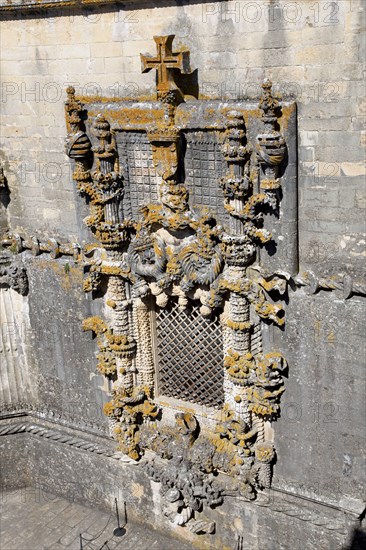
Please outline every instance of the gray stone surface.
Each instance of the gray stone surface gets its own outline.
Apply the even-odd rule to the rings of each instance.
[[[314,496],[331,504],[340,505],[347,498],[358,500],[360,509],[364,506],[364,456],[365,426],[361,418],[366,418],[365,387],[365,372],[366,344],[364,336],[365,316],[364,298],[355,298],[349,301],[338,298],[332,293],[324,291],[315,296],[307,296],[303,289],[290,294],[289,303],[286,307],[287,324],[284,332],[269,330],[265,332],[266,340],[264,347],[282,349],[290,365],[286,388],[281,405],[281,415],[275,426],[275,441],[278,455],[274,483],[280,487],[307,496]]]
[[[106,400],[102,377],[95,370],[95,348],[90,334],[82,331],[82,319],[99,312],[99,300],[92,300],[81,292],[83,277],[83,268],[67,257],[59,261],[52,261],[46,254],[34,259],[29,256],[27,264],[31,289],[29,296],[29,307],[30,329],[28,334],[32,351],[29,357],[37,384],[37,396],[34,404],[42,410],[49,411],[73,425],[85,424],[103,430],[106,426],[106,419],[102,412],[103,404]]]
[[[83,548],[93,550],[124,550],[128,549],[145,550],[149,549],[164,550],[188,550],[191,546],[182,542],[178,542],[141,524],[127,522],[123,536],[114,536],[114,531],[118,525],[115,513],[112,510],[110,514],[69,501],[46,492],[37,487],[24,487],[17,490],[1,492],[0,546],[2,550],[59,550],[63,549],[76,550]],[[122,508],[120,525],[125,524]]]
[[[56,495],[67,501],[109,512],[113,509],[115,497],[120,502],[126,502],[128,517],[132,522],[140,523],[143,516],[145,524],[175,538],[170,550],[182,548],[190,544],[202,550],[236,550],[238,539],[242,538],[242,550],[334,550],[356,550],[357,546],[350,546],[350,541],[360,527],[359,511],[356,506],[353,511],[345,511],[346,507],[352,508],[352,501],[344,502],[342,507],[324,505],[322,495],[314,494],[302,497],[284,489],[276,488],[261,496],[260,501],[252,502],[228,497],[222,506],[212,509],[206,509],[201,519],[217,522],[215,535],[195,535],[187,529],[172,525],[161,513],[161,498],[159,494],[159,485],[148,479],[143,464],[126,463],[75,448],[68,445],[31,434],[18,434],[0,437],[0,451],[1,489],[6,493],[8,489],[27,487],[24,491],[32,498],[44,492]],[[74,437],[86,438],[83,432],[73,432]]]

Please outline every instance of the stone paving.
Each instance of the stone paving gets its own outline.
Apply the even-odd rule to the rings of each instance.
[[[192,550],[191,546],[166,536],[142,525],[128,522],[123,536],[119,537],[114,536],[113,532],[117,525],[116,515],[103,512],[27,487],[22,489],[0,493],[1,512],[0,517],[0,550],[81,550],[144,550]],[[83,538],[82,547],[80,541],[80,533]],[[121,521],[123,525],[123,512]]]

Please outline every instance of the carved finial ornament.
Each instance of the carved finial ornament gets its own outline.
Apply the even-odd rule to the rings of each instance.
[[[189,50],[184,50],[177,52],[173,52],[172,45],[175,35],[168,35],[166,36],[155,36],[154,40],[156,44],[157,52],[156,56],[153,56],[140,54],[143,73],[149,72],[152,68],[157,70],[157,90],[158,98],[170,102],[175,102],[177,96],[173,93],[178,91],[182,97],[183,95],[176,83],[174,77],[174,71],[178,71],[185,73],[189,73]]]
[[[279,169],[287,155],[287,147],[284,138],[276,128],[281,109],[278,100],[273,97],[272,92],[272,82],[267,79],[262,86],[263,92],[259,102],[259,106],[263,113],[262,118],[264,123],[265,129],[264,133],[257,136],[257,142],[256,147],[258,160],[261,170],[261,180],[260,184],[262,191],[273,192],[280,187],[279,174]]]

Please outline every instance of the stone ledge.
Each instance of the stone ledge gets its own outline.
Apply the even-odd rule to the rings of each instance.
[[[350,511],[349,502],[343,508],[330,506],[322,502],[287,493],[275,488],[253,503],[236,497],[229,497],[222,506],[207,511],[209,521],[216,521],[217,531],[212,535],[197,535],[179,526],[174,526],[161,514],[158,484],[148,479],[142,463],[127,463],[113,457],[112,442],[102,441],[76,430],[67,430],[62,426],[50,425],[46,422],[18,420],[0,422],[0,455],[2,470],[1,490],[32,486],[66,499],[110,512],[113,508],[115,496],[120,501],[126,501],[131,518],[136,521],[143,516],[147,525],[187,543],[205,550],[227,547],[232,547],[233,541],[244,536],[248,545],[242,548],[253,548],[271,549],[270,541],[276,540],[280,543],[290,543],[283,548],[300,548],[310,550],[316,547],[349,548],[346,544],[360,526],[358,510]],[[102,453],[95,452],[95,448],[101,449]]]
[[[26,420],[21,422],[4,424],[0,424],[0,436],[13,435],[23,433],[27,433],[48,439],[52,441],[68,445],[84,451],[86,451],[111,458],[117,460],[121,460],[125,462],[134,462],[120,452],[116,452],[111,445],[105,445],[101,446],[98,442],[93,442],[89,439],[76,435],[70,432],[66,433],[52,427],[46,426],[41,423],[32,423]]]
[[[345,535],[346,529],[343,519],[336,521],[334,517],[325,519],[320,509],[327,510],[331,515],[340,513],[355,521],[364,513],[364,505],[359,509],[359,500],[357,508],[347,501],[342,507],[306,497],[284,490],[278,487],[272,487],[269,492],[263,492],[256,501],[250,502],[239,497],[234,497],[237,502],[259,508],[268,508],[273,512],[279,513],[321,526],[326,529]],[[102,437],[92,436],[76,429],[68,429],[63,426],[58,426],[28,418],[24,416],[21,421],[9,421],[10,419],[0,421],[0,436],[13,436],[17,434],[27,434],[48,440],[53,443],[66,445],[75,449],[92,453],[129,465],[142,466],[144,462],[138,463],[122,453],[115,450],[115,442]],[[317,511],[309,509],[309,506],[316,508],[321,507]]]

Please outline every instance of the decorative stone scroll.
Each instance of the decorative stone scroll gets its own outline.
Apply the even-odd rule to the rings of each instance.
[[[111,381],[111,399],[103,411],[110,419],[111,430],[122,452],[137,461],[148,450],[155,452],[156,458],[146,465],[147,474],[161,485],[165,515],[176,525],[187,525],[194,533],[212,533],[216,526],[201,515],[203,508],[220,505],[226,494],[234,494],[249,499],[270,486],[275,449],[265,425],[278,417],[287,365],[279,350],[263,349],[262,323],[284,326],[284,309],[278,301],[286,292],[289,275],[285,270],[270,271],[262,262],[264,251],[274,241],[265,220],[279,219],[282,198],[286,203],[287,191],[281,187],[288,163],[288,146],[281,130],[282,107],[272,94],[270,81],[264,81],[262,97],[250,118],[243,103],[231,102],[216,109],[199,99],[190,108],[210,112],[211,122],[203,115],[195,129],[184,125],[184,96],[174,79],[177,70],[189,72],[187,51],[173,52],[173,36],[154,37],[158,49],[156,57],[141,54],[142,72],[157,69],[157,102],[141,103],[141,113],[133,120],[133,108],[125,104],[112,112],[100,105],[87,113],[71,87],[67,89],[66,118],[68,132],[66,152],[75,162],[74,178],[79,191],[89,202],[90,214],[85,221],[100,244],[86,263],[85,291],[94,293],[106,281],[106,320],[96,317],[85,319],[83,327],[97,335],[97,369]],[[138,209],[128,204],[129,197],[139,197],[138,187],[133,191],[129,173],[136,165],[128,167],[128,155],[122,174],[119,156],[123,153],[120,138],[130,132],[148,137],[133,141],[140,145],[148,182],[157,181],[156,201],[139,204],[140,216],[132,219],[124,214]],[[219,219],[209,205],[191,203],[188,189],[193,187],[185,178],[185,152],[192,142],[202,153],[192,154],[189,169],[196,179],[196,186],[202,181],[201,197],[218,195],[225,219]],[[221,480],[224,473],[234,480],[230,492]],[[200,180],[200,170],[204,161],[206,174],[213,174],[206,181]],[[109,118],[117,121],[112,128]]]

